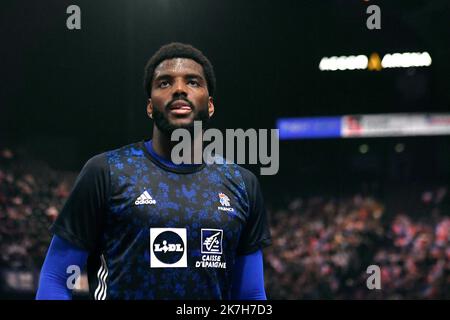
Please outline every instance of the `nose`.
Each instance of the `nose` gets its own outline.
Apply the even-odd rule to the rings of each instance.
[[[174,96],[183,95],[187,96],[187,88],[183,80],[181,79],[177,79],[174,84],[173,87],[173,94]]]

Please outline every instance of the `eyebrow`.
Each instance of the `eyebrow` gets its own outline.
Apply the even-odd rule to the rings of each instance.
[[[163,73],[154,78],[154,81],[162,80],[167,79],[173,78],[174,77],[170,74],[167,73]],[[195,78],[200,79],[206,81],[206,79],[201,75],[197,73],[189,73],[185,75],[184,74],[184,78]]]

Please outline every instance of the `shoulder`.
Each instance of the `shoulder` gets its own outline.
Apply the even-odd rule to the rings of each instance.
[[[103,153],[105,153],[107,157],[122,156],[128,157],[133,156],[143,156],[144,154],[144,145],[143,141],[139,141],[137,142],[132,143],[110,150]]]
[[[256,175],[251,171],[241,166],[237,165],[235,165],[237,170],[239,171],[242,177],[245,187],[246,190],[249,195],[253,195],[258,192],[259,188],[260,188],[259,181]]]
[[[109,169],[110,164],[119,161],[121,159],[133,156],[139,156],[143,155],[143,151],[141,145],[140,147],[140,142],[137,142],[126,145],[99,153],[93,156],[87,160],[83,168],[84,171],[93,172],[98,172],[110,170]]]
[[[258,180],[255,174],[249,170],[239,165],[234,164],[235,168],[239,171],[243,178],[245,182],[249,184],[253,184],[258,183]]]
[[[86,164],[99,168],[108,168],[115,165],[121,166],[130,158],[136,158],[144,157],[143,142],[136,142],[134,143],[128,144],[117,148],[105,151],[94,156],[89,159]]]
[[[255,197],[259,192],[260,194],[260,186],[259,181],[256,175],[251,171],[239,165],[235,164],[233,164],[234,170],[238,172],[242,178],[243,184],[248,195],[251,198]]]
[[[104,169],[106,164],[107,164],[107,152],[103,152],[95,155],[88,159],[85,164],[85,168],[96,169]]]

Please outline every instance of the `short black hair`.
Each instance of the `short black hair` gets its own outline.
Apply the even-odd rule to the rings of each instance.
[[[155,69],[162,61],[175,58],[186,58],[194,60],[201,65],[206,79],[209,95],[213,97],[216,86],[216,80],[213,66],[206,56],[199,50],[191,45],[177,42],[173,42],[163,46],[150,58],[145,67],[144,72],[144,89],[150,99],[151,95],[151,85],[153,78]]]

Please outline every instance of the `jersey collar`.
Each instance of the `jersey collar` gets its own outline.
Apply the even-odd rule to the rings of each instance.
[[[177,173],[193,173],[201,170],[205,167],[205,163],[199,164],[177,164],[173,163],[170,159],[167,159],[162,157],[156,153],[152,146],[152,140],[145,140],[140,142],[140,146],[143,150],[146,157],[148,158],[157,165],[163,169],[169,171]]]

